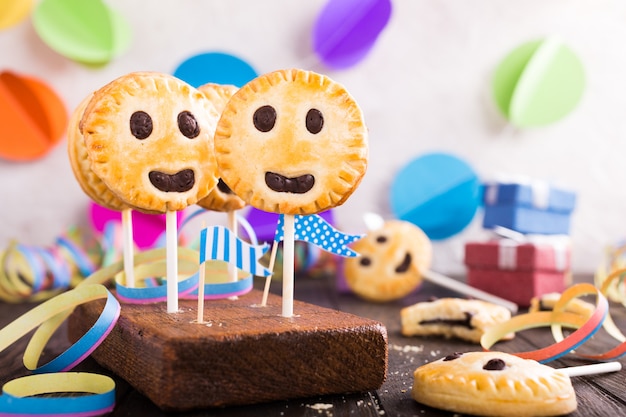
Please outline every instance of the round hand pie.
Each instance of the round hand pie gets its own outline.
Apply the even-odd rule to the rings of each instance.
[[[361,256],[346,259],[344,269],[347,286],[358,295],[369,301],[384,302],[402,298],[417,288],[422,281],[422,273],[430,267],[432,252],[431,242],[421,229],[409,222],[397,220],[385,221],[382,228],[368,232],[366,236],[352,244],[351,248]]]
[[[313,214],[342,204],[358,186],[366,170],[368,157],[367,132],[360,108],[344,87],[323,75],[296,69],[278,71],[263,75],[251,81],[234,94],[222,113],[215,135],[215,151],[222,179],[238,195],[249,204],[263,211],[287,214]]]
[[[576,396],[568,374],[532,360],[524,359],[502,352],[470,352],[468,353],[456,353],[417,368],[414,373],[414,384],[411,397],[422,404],[459,413],[486,416],[503,416],[520,417],[565,415],[577,409]]]
[[[245,202],[234,193],[220,178],[216,187],[212,189],[208,196],[197,202],[198,205],[208,210],[224,212],[232,211],[240,209],[245,206]],[[239,89],[234,85],[224,85],[212,83],[208,83],[198,88],[212,103],[220,115],[232,95]]]
[[[81,188],[93,201],[102,206],[112,210],[119,211],[129,207],[112,192],[108,188],[91,169],[90,162],[85,145],[83,137],[79,129],[79,123],[86,108],[92,96],[90,95],[83,100],[74,111],[70,117],[68,124],[67,136],[68,142],[68,155],[73,172]]]
[[[81,121],[81,128],[92,170],[112,192],[132,208],[148,212],[179,211],[205,197],[217,182],[217,169],[213,148],[213,137],[215,125],[219,115],[211,103],[201,92],[180,80],[169,75],[151,72],[137,72],[120,77],[94,93]]]

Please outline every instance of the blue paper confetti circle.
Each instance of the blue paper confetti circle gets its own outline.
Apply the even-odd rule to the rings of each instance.
[[[480,204],[481,185],[479,179],[471,167],[464,161],[452,155],[444,153],[428,153],[413,160],[401,169],[393,181],[391,189],[391,207],[395,216],[399,219],[411,222],[421,228],[431,240],[440,240],[448,238],[460,232],[471,223]]]
[[[258,76],[257,72],[247,62],[240,58],[230,54],[218,52],[209,52],[190,57],[180,64],[173,74],[176,77],[186,82],[196,88],[208,83],[213,83],[241,87]]]

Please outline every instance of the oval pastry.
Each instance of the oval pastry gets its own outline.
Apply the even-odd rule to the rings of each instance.
[[[170,75],[153,72],[137,72],[122,76],[95,92],[83,115],[81,127],[92,170],[112,192],[132,208],[147,212],[179,211],[205,197],[217,183],[217,167],[213,150],[213,135],[219,115],[212,104],[201,92],[184,82]]]
[[[499,323],[503,323],[511,318],[510,311],[502,306],[480,300],[471,300],[450,297],[421,302],[402,308],[400,313],[402,335],[407,336],[422,336],[437,335],[449,338],[455,337],[479,344],[482,336],[489,327]],[[515,334],[509,334],[504,339],[512,339]]]
[[[413,399],[425,405],[458,413],[486,416],[503,416],[520,417],[565,415],[577,409],[576,396],[569,375],[543,364],[502,352],[470,352],[468,353],[456,353],[417,368],[414,373]]]
[[[236,195],[220,177],[216,187],[211,190],[208,196],[197,202],[198,205],[208,210],[223,212],[233,211],[243,208],[246,204],[243,200]],[[212,103],[220,115],[232,95],[239,89],[234,85],[225,85],[213,83],[208,83],[197,88],[199,89]]]
[[[227,185],[247,203],[263,211],[287,214],[314,214],[342,204],[357,187],[366,171],[368,156],[367,131],[361,110],[345,88],[324,75],[297,69],[277,71],[263,75],[251,81],[236,92],[224,109],[216,130],[215,141],[216,156],[222,178]]]

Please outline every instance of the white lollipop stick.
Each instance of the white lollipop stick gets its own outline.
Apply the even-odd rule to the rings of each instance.
[[[570,377],[588,375],[602,373],[606,373],[619,371],[623,368],[620,362],[604,362],[606,363],[601,363],[586,365],[571,367],[563,368],[559,368],[559,370],[565,373]]]
[[[271,273],[266,279],[264,289],[261,306],[264,307],[266,306],[272,277],[273,273],[276,256],[278,244],[278,241],[274,240],[272,247],[272,250],[270,256],[269,268],[268,268]]]
[[[206,261],[200,263],[199,268],[198,291],[198,305],[197,320],[201,325],[204,321],[203,316],[204,318],[204,293],[206,269],[205,270],[206,265]],[[202,231],[206,226],[204,220],[202,223]]]
[[[132,224],[132,209],[128,208],[122,210],[122,224],[123,246],[123,261],[125,277],[125,285],[130,288],[135,288],[134,269],[134,244]]]
[[[230,210],[227,214],[227,219],[228,227],[233,233],[236,238],[237,236],[237,219],[236,214],[234,210]],[[236,259],[232,259],[228,264],[228,271],[231,282],[236,282],[238,279],[238,270],[235,263]],[[237,297],[233,295],[232,299],[236,299]]]
[[[422,273],[424,279],[462,294],[479,299],[503,306],[509,310],[514,314],[518,311],[518,306],[514,303],[486,292],[470,286],[461,282],[430,270]]]
[[[282,304],[282,317],[293,317],[294,281],[294,245],[295,247],[294,215],[285,214],[284,219],[283,257],[283,281]]]
[[[178,257],[177,220],[176,211],[166,211],[166,246],[167,300],[167,313],[174,313],[178,311]]]
[[[200,324],[204,322],[204,292],[206,269],[205,271],[206,262],[202,262],[199,266],[198,292],[198,305],[197,320]]]

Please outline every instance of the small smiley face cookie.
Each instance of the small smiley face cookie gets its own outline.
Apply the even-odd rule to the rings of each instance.
[[[96,92],[86,109],[80,125],[93,172],[122,200],[132,208],[148,212],[179,211],[205,197],[217,182],[217,167],[213,150],[213,136],[218,114],[209,100],[197,89],[170,75],[151,72],[137,72],[120,77]]]
[[[240,198],[228,187],[224,181],[220,178],[216,187],[212,189],[210,193],[204,198],[197,202],[198,205],[208,210],[223,212],[233,211],[243,208],[246,203]],[[208,83],[197,88],[199,89],[212,103],[220,115],[232,95],[239,89],[234,85],[225,85],[213,83]]]
[[[68,124],[67,136],[68,142],[68,155],[73,172],[81,188],[93,201],[102,206],[112,210],[119,211],[129,207],[113,193],[108,188],[91,169],[91,164],[88,156],[83,137],[79,128],[79,124],[85,109],[91,99],[91,94],[79,104],[70,117]]]
[[[554,416],[567,414],[576,410],[577,402],[575,393],[568,375],[549,366],[537,362],[501,352],[471,352],[469,353],[456,353],[417,368],[414,373],[413,399],[425,405],[458,413],[486,416],[509,416],[513,417]]]
[[[344,263],[344,271],[347,285],[356,294],[369,301],[384,302],[402,298],[416,289],[422,281],[422,273],[429,268],[432,256],[432,246],[429,239],[421,229],[409,222],[397,220],[385,221],[382,228],[370,231],[366,235],[351,246],[360,256],[346,259]]]
[[[225,183],[247,203],[263,211],[287,214],[314,214],[342,204],[358,186],[366,170],[368,158],[367,131],[360,108],[344,87],[325,76],[307,71],[293,69],[277,71],[260,76],[242,87],[229,101],[219,121],[215,137],[215,150],[221,176]]]

